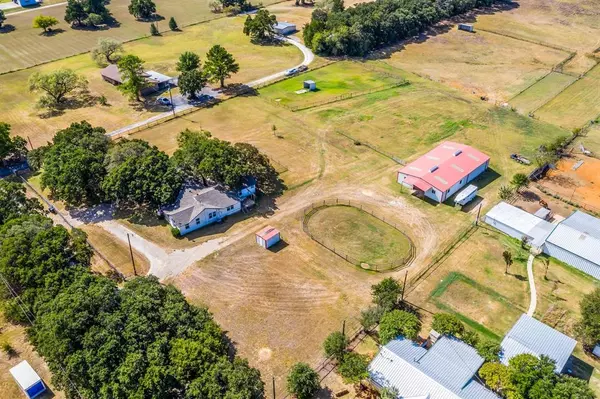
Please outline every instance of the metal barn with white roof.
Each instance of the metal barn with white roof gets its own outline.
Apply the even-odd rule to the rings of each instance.
[[[521,354],[529,354],[539,357],[543,354],[556,362],[555,373],[561,373],[568,369],[570,357],[578,342],[572,338],[567,336],[526,314],[522,314],[519,319],[504,338],[501,344],[502,350],[500,358],[501,363],[508,365],[511,358]]]
[[[514,238],[521,239],[525,236],[529,239],[530,245],[538,248],[542,248],[547,238],[552,232],[556,226],[536,216],[505,202],[500,202],[485,215],[484,222]]]
[[[9,370],[12,376],[29,399],[33,399],[44,393],[47,389],[42,380],[28,362],[24,360]]]
[[[597,279],[600,279],[600,219],[599,219],[580,211],[576,211],[570,216],[561,222],[548,237],[544,249],[544,253],[562,261]]]

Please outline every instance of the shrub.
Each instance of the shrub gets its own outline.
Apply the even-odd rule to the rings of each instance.
[[[14,357],[17,353],[15,349],[7,342],[2,342],[0,345],[0,349],[10,358]]]
[[[479,355],[484,358],[486,362],[497,362],[499,359],[499,355],[501,351],[501,347],[499,343],[489,340],[485,339],[478,342],[475,347]]]
[[[421,328],[421,323],[417,316],[408,312],[400,310],[394,310],[386,314],[385,313],[381,319],[379,333],[380,339],[382,344],[385,344],[399,336],[403,336],[409,339],[416,339]]]
[[[170,231],[173,237],[178,238],[182,237],[181,236],[181,233],[179,229],[174,227],[170,227]]]
[[[369,331],[371,329],[380,322],[381,318],[385,312],[384,313],[384,309],[378,306],[373,306],[361,311],[361,315],[360,320],[361,325],[365,331]]]
[[[177,23],[174,17],[171,17],[169,21],[169,27],[171,31],[175,31],[179,30]]]
[[[342,362],[338,368],[338,371],[346,383],[359,383],[364,380],[368,378],[369,374],[367,369],[368,365],[368,360],[366,356],[356,353],[352,352],[344,355]]]
[[[463,323],[455,316],[450,314],[442,313],[438,313],[433,316],[432,328],[436,331],[442,335],[450,335],[458,337],[462,335],[465,331]]]
[[[348,345],[348,339],[342,332],[337,331],[330,334],[326,339],[323,344],[323,348],[326,356],[335,358],[338,362],[342,360],[346,352],[346,348]]]
[[[383,280],[379,283],[375,285],[372,285],[371,290],[373,301],[375,304],[381,307],[386,311],[394,309],[397,305],[400,297],[402,293],[402,288],[397,281],[390,277]]]
[[[160,34],[157,27],[154,23],[151,23],[150,26],[150,32],[152,36],[159,36]]]
[[[298,398],[296,399],[311,399],[320,388],[319,376],[317,372],[312,369],[307,363],[297,363],[292,368],[287,378],[287,390]]]

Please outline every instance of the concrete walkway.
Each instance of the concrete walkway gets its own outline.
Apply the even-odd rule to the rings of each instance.
[[[137,122],[107,133],[107,136],[112,137],[129,131],[162,119],[170,117],[173,112],[169,111],[167,112],[161,113],[142,121]],[[303,54],[304,58],[303,62],[295,67],[302,65],[308,66],[314,61],[314,55],[311,50],[302,44],[297,38],[280,37],[278,38],[299,48]],[[286,71],[282,71],[244,84],[249,87],[255,87],[278,79],[284,76]],[[175,106],[175,113],[181,112],[194,107],[193,105],[187,104],[180,104]]]
[[[0,10],[4,10],[2,11],[13,9],[22,7],[18,4],[13,2],[6,2],[4,3],[0,3]]]
[[[535,257],[533,254],[530,254],[528,259],[527,266],[528,279],[530,288],[530,305],[527,314],[529,316],[533,316],[537,306],[537,295],[534,278],[533,269],[533,264]]]
[[[67,2],[60,2],[62,3],[58,3],[45,6],[30,8],[25,9],[22,11],[12,12],[8,14],[6,14],[7,18],[11,16],[17,15],[30,12],[37,11],[49,8],[60,6],[67,4]],[[21,7],[19,6],[17,5],[17,7]]]

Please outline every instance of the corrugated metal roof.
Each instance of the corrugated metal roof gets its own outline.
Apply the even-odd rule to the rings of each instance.
[[[271,226],[267,226],[262,230],[256,233],[256,235],[264,239],[264,240],[268,240],[272,238],[280,233],[277,229]]]
[[[470,146],[460,143],[446,141],[436,147],[426,154],[405,166],[398,172],[421,179],[441,191],[444,192],[474,171],[482,165],[489,161],[489,156]]]
[[[373,382],[382,387],[394,387],[399,390],[401,399],[411,398],[429,395],[430,399],[498,399],[497,395],[487,389],[473,378],[483,361],[473,348],[454,338],[444,337],[439,339],[429,351],[404,338],[400,338],[392,341],[386,345],[369,365],[369,371]]]
[[[550,233],[553,231],[556,226],[538,217],[505,202],[500,202],[491,209],[486,215],[486,219],[489,218],[510,227],[525,236],[532,237],[531,244],[537,247],[541,247]],[[489,224],[493,226],[493,223],[487,223]]]
[[[579,211],[577,211],[562,222],[557,227],[548,238],[547,241],[553,244],[600,266],[600,219],[594,217]]]
[[[526,353],[538,356],[545,355],[552,359],[556,362],[556,372],[561,372],[569,359],[577,343],[573,338],[567,336],[539,321],[525,314],[523,314],[507,334],[501,344],[502,348],[500,359],[503,364],[507,365],[510,359],[515,356]]]

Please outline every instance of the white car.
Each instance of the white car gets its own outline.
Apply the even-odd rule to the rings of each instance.
[[[167,98],[165,97],[159,97],[156,102],[162,105],[171,105],[171,101]]]
[[[298,72],[297,68],[294,68],[290,69],[285,72],[285,76],[291,76],[297,73]]]

